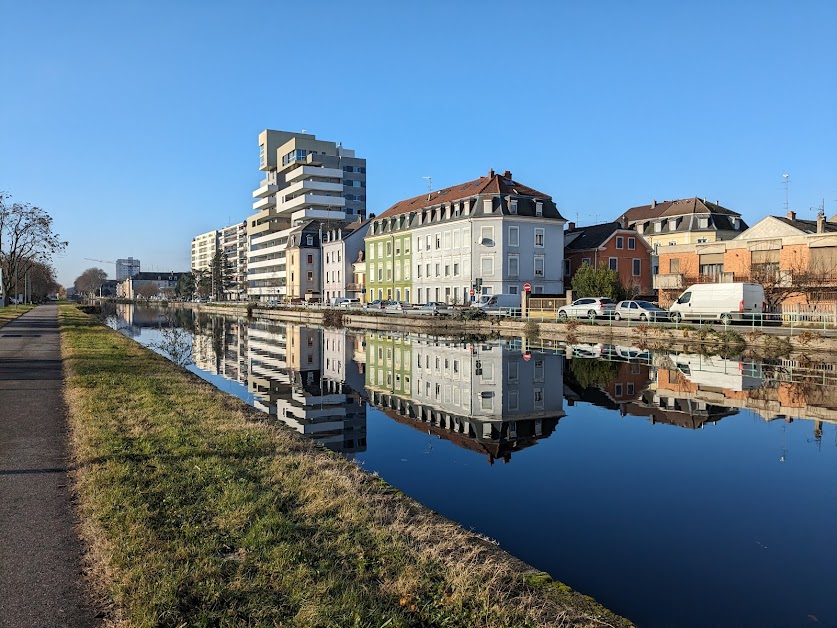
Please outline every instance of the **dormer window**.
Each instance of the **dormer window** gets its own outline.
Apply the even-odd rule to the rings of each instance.
[[[535,215],[540,218],[543,214],[543,203],[540,201],[536,201],[535,206]]]
[[[308,235],[306,238],[306,245],[308,246],[312,246],[313,244],[313,235]]]
[[[676,230],[677,226],[677,220],[675,219],[669,219],[668,223],[668,227],[670,231],[672,231]]]
[[[698,220],[698,224],[699,228],[704,229],[708,228],[709,226],[709,218],[707,217],[700,217]]]
[[[509,201],[509,210],[510,214],[515,215],[518,213],[518,201],[515,199],[513,199]]]
[[[645,226],[644,223],[637,223],[636,228],[636,229],[639,234],[643,234]]]
[[[483,200],[483,211],[488,214],[492,213],[493,209],[493,199],[491,198],[487,198]]]
[[[654,231],[657,233],[661,232],[662,228],[662,221],[659,221],[654,223]]]

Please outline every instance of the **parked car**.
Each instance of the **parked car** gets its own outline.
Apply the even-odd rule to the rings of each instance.
[[[413,309],[413,306],[407,302],[389,301],[384,307],[384,311],[390,313],[398,313],[411,310]]]
[[[760,284],[746,283],[709,283],[693,285],[683,292],[670,309],[672,321],[679,322],[684,319],[711,321],[716,320],[726,325],[739,320],[761,319],[766,308],[764,289]]]
[[[615,308],[614,317],[615,321],[624,319],[646,321],[668,321],[670,316],[668,311],[650,302],[641,300],[625,300],[618,303]]]
[[[377,299],[372,301],[365,304],[364,307],[366,309],[377,309],[379,310],[384,308],[390,301]]]
[[[616,304],[612,299],[601,297],[594,298],[583,298],[575,300],[571,304],[558,308],[557,313],[560,319],[565,319],[569,317],[577,318],[581,318],[585,317],[593,320],[600,317],[608,318],[612,316],[615,310]]]
[[[341,308],[348,309],[360,308],[360,300],[356,298],[345,298],[343,299],[337,299],[336,306]]]
[[[492,295],[481,295],[478,300],[471,303],[471,307],[479,308],[485,311],[492,311],[514,309],[520,309],[521,305],[521,296],[518,294],[496,294]]]
[[[430,302],[417,306],[412,310],[412,313],[436,316],[449,314],[451,311],[447,304],[440,302]]]

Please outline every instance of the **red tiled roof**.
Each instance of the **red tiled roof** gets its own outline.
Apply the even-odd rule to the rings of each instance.
[[[397,202],[377,217],[378,219],[402,214],[441,204],[465,199],[484,194],[514,194],[551,200],[550,196],[515,181],[508,176],[497,174],[492,172],[488,176]]]

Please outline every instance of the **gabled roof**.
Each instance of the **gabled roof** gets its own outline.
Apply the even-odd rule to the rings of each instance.
[[[380,215],[376,219],[386,218],[414,211],[418,211],[424,208],[475,197],[479,195],[512,195],[532,197],[550,201],[550,196],[513,180],[509,171],[500,175],[491,170],[487,176],[439,190],[400,201],[396,203]]]
[[[569,252],[590,250],[598,248],[605,244],[609,239],[619,232],[635,237],[644,246],[650,250],[650,248],[642,236],[632,229],[624,229],[620,222],[612,222],[608,223],[579,227],[565,231],[565,251]]]
[[[697,197],[657,203],[657,202],[647,205],[633,207],[627,210],[622,216],[632,223],[648,220],[691,214],[713,214],[740,217],[740,214],[719,205]]]

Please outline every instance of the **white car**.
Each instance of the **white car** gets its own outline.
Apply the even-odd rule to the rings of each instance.
[[[620,301],[615,308],[614,319],[618,321],[624,319],[646,321],[669,321],[669,312],[647,301],[639,300],[627,300],[625,301]]]
[[[422,314],[436,316],[450,314],[450,310],[446,304],[441,302],[429,302],[422,305],[420,305],[411,310],[411,313],[418,314]]]
[[[603,297],[597,297],[595,298],[584,298],[578,299],[567,305],[559,308],[557,312],[559,318],[563,319],[572,318],[587,318],[594,320],[601,317],[606,318],[613,316],[616,304],[613,300]]]

